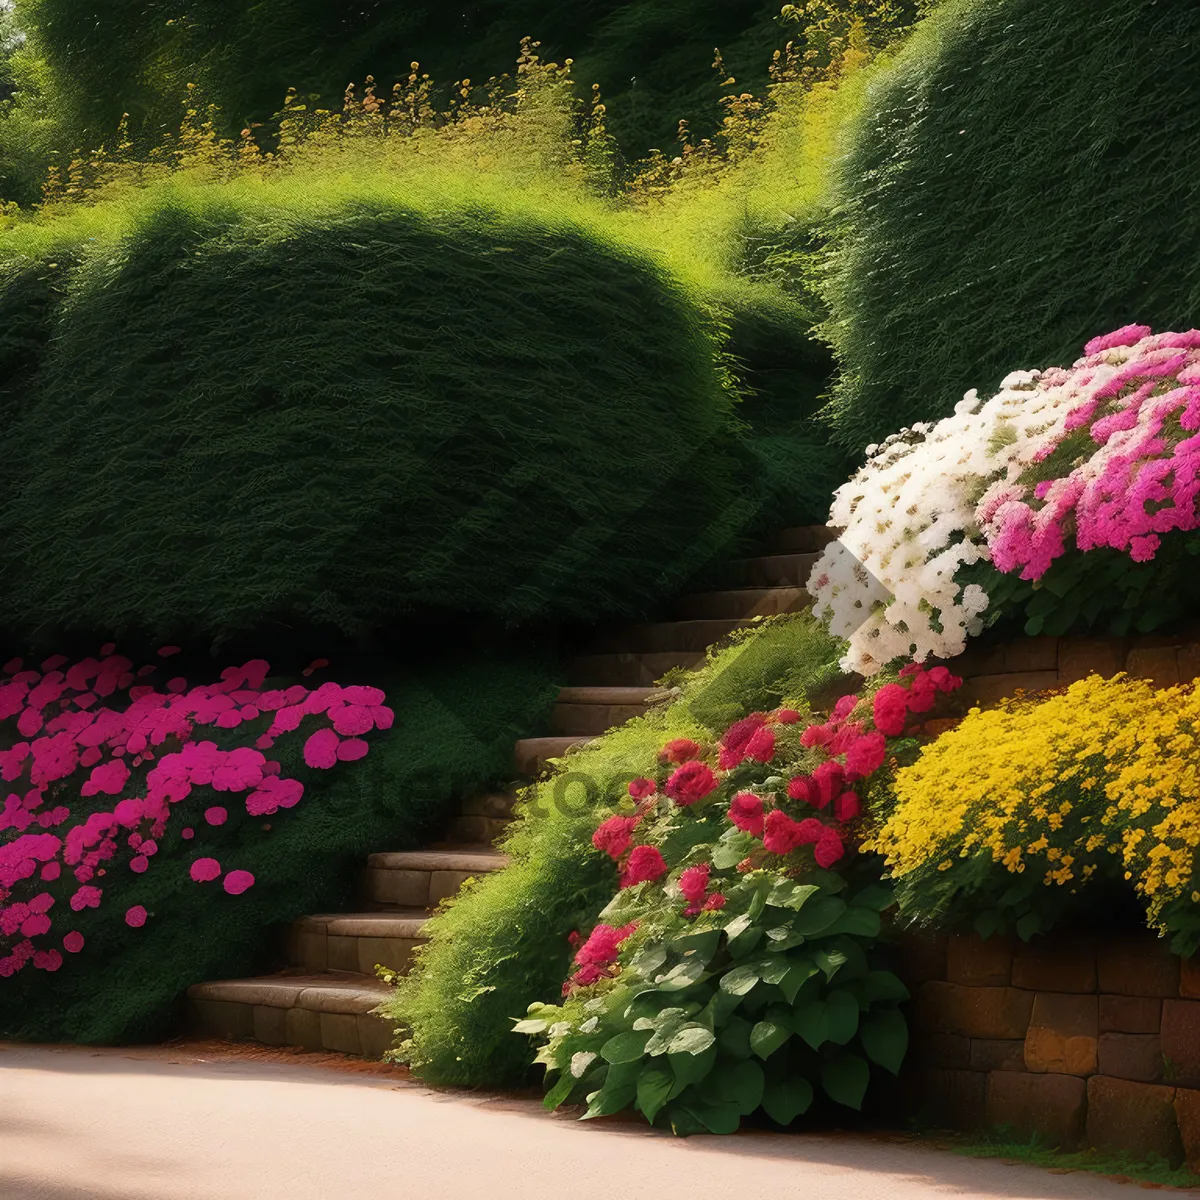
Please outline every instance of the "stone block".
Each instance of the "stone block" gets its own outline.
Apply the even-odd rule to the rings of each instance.
[[[965,702],[985,708],[1014,697],[1018,692],[1032,694],[1059,686],[1058,676],[1052,671],[1011,673],[973,678],[966,680],[960,694]]]
[[[320,1022],[321,1044],[325,1050],[353,1055],[362,1055],[362,1048],[357,1015],[323,1012],[319,1016]]]
[[[921,727],[921,735],[930,738],[936,738],[955,729],[961,724],[962,718],[956,717],[942,717],[926,721]]]
[[[914,1077],[913,1111],[920,1112],[942,1127],[960,1131],[972,1131],[982,1128],[986,1122],[986,1074],[966,1070],[924,1069]]]
[[[1136,1034],[1158,1034],[1161,1024],[1162,1000],[1156,998],[1109,995],[1100,995],[1098,1011],[1100,1033],[1117,1032]]]
[[[1003,670],[1009,673],[1024,672],[1057,671],[1058,661],[1058,638],[1046,636],[1015,638],[1004,646]]]
[[[1180,681],[1176,651],[1174,647],[1159,647],[1155,648],[1135,646],[1129,653],[1126,660],[1125,670],[1132,677],[1149,680],[1157,687],[1165,688],[1177,685]]]
[[[1161,1032],[1161,1048],[1164,1061],[1164,1080],[1188,1088],[1200,1088],[1200,1002],[1189,1000],[1168,1000],[1163,1001]]]
[[[1087,1106],[1087,1085],[1084,1079],[1069,1075],[1053,1074],[1032,1074],[1009,1071],[994,1071],[987,1076],[986,1113],[988,1126],[1010,1130],[1017,1139],[1026,1140],[1038,1136],[1054,1148],[1071,1151],[1080,1145],[1084,1132]]]
[[[1060,638],[1058,649],[1058,679],[1066,685],[1095,674],[1109,679],[1124,668],[1128,644],[1125,639],[1100,637],[1090,638]]]
[[[394,1042],[393,1025],[390,1020],[367,1014],[361,1014],[356,1017],[362,1056],[376,1061],[381,1060],[386,1052],[391,1049]]]
[[[388,937],[384,938],[360,937],[356,940],[358,944],[358,964],[357,971],[362,974],[374,977],[377,965],[382,965],[398,973],[404,973],[408,970],[413,951],[417,946],[423,944],[423,940]]]
[[[197,1029],[208,1036],[233,1040],[254,1038],[254,1007],[249,1004],[226,1001],[199,999],[189,999],[188,1004]]]
[[[421,870],[367,868],[367,893],[370,899],[380,903],[404,907],[424,908],[429,904],[430,872]]]
[[[306,968],[315,972],[322,972],[328,969],[326,930],[308,927],[296,922],[289,929],[286,936],[285,945],[287,960],[290,965]]]
[[[1176,651],[1176,659],[1179,676],[1182,682],[1190,682],[1200,677],[1200,642],[1190,641],[1178,647]]]
[[[1188,1167],[1194,1173],[1200,1173],[1200,1091],[1182,1088],[1175,1088],[1174,1107],[1183,1149]]]
[[[1100,1035],[1098,1046],[1098,1071],[1100,1075],[1125,1080],[1148,1083],[1160,1082],[1163,1077],[1163,1058],[1160,1037],[1156,1034],[1136,1034],[1109,1032]]]
[[[443,899],[456,895],[464,882],[473,876],[474,872],[444,871],[433,871],[430,876],[428,899],[428,907],[435,908]]]
[[[1068,940],[1064,937],[1053,940],[1040,939],[1017,947],[1013,963],[1011,981],[1013,986],[1041,992],[1068,993],[1095,993],[1097,984],[1095,943],[1090,939],[1080,938]]]
[[[948,937],[944,934],[914,934],[907,932],[898,932],[895,936],[895,943],[899,953],[899,961],[896,970],[910,990],[914,991],[920,984],[932,980],[945,981],[947,971]]]
[[[968,1069],[971,1065],[971,1040],[958,1034],[940,1033],[914,1036],[909,1060],[924,1067],[947,1069]]]
[[[355,973],[360,973],[358,950],[358,937],[332,935],[327,937],[327,954],[328,970]]]
[[[1181,997],[1200,999],[1200,956],[1187,959],[1180,960],[1180,978],[1179,993]]]
[[[993,937],[985,940],[976,935],[950,935],[947,946],[947,980],[952,983],[973,986],[1006,986],[1010,981],[1014,950],[1014,942],[1011,938]]]
[[[1135,1082],[1098,1075],[1088,1080],[1087,1091],[1088,1107],[1085,1139],[1089,1147],[1108,1153],[1122,1153],[1143,1157],[1156,1155],[1177,1166],[1185,1159],[1174,1104],[1176,1088]]]
[[[253,1007],[253,1039],[268,1045],[287,1045],[286,1021],[288,1009],[278,1007],[258,1005]]]
[[[1094,1074],[1097,1068],[1098,1005],[1096,996],[1038,993],[1034,1002],[1024,1049],[1024,1063],[1029,1071],[1039,1073],[1056,1073],[1083,1076]]]
[[[968,643],[966,650],[954,659],[939,663],[965,679],[986,675],[1003,674],[1006,670],[1005,661],[1006,647],[1002,644],[990,645],[981,645],[977,643]]]
[[[970,1043],[969,1065],[972,1070],[981,1071],[985,1073],[997,1070],[1025,1071],[1024,1050],[1026,1042],[1022,1039],[973,1039]]]
[[[1179,959],[1170,953],[1165,942],[1147,934],[1103,940],[1097,947],[1098,985],[1101,993],[1162,998],[1179,996]]]
[[[286,1010],[285,1032],[287,1045],[298,1046],[313,1051],[322,1051],[320,1014],[314,1011],[298,1008]]]
[[[1032,993],[1004,987],[972,987],[931,980],[918,988],[913,1016],[919,1027],[931,1032],[950,1032],[973,1038],[998,1039],[1023,1038],[1027,1032],[1034,997]]]

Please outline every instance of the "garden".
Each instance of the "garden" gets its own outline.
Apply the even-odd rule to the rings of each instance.
[[[0,0],[0,1038],[103,1046],[162,1041],[186,1031],[189,989],[207,981],[274,976],[279,938],[306,914],[351,911],[367,856],[436,846],[470,798],[511,787],[518,797],[497,864],[434,903],[409,964],[375,968],[388,1062],[436,1088],[540,1089],[546,1107],[588,1120],[623,1115],[679,1136],[837,1127],[947,1129],[1030,1154],[1056,1152],[1186,1185],[1200,1172],[1200,361],[1200,216],[1189,195],[1200,153],[1190,101],[1200,81],[1200,12],[1184,0],[809,0],[796,4],[608,0],[587,10],[485,0],[455,23],[431,5],[339,7],[310,0],[123,5],[101,20],[76,0]],[[702,662],[658,673],[644,708],[518,780],[512,744],[549,733],[571,661],[603,634],[653,619],[796,527],[829,527],[796,583],[805,603],[711,637]]]

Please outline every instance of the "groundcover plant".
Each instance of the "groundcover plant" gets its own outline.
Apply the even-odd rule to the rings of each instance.
[[[843,697],[827,721],[806,724],[794,708],[754,713],[732,724],[715,746],[680,737],[663,745],[655,769],[629,783],[626,803],[594,829],[593,846],[620,864],[619,889],[585,938],[573,934],[577,949],[560,1004],[533,1004],[514,1032],[545,1039],[537,1058],[554,1078],[545,1105],[586,1102],[586,1118],[630,1108],[680,1134],[735,1131],[742,1119],[760,1109],[782,1125],[809,1110],[817,1086],[836,1103],[858,1110],[870,1082],[872,1064],[897,1073],[905,1054],[908,1030],[899,1006],[908,994],[897,977],[880,967],[873,948],[892,897],[871,861],[856,854],[864,803],[901,746],[910,713],[930,711],[938,696],[961,683],[945,669],[913,666],[871,695]]]

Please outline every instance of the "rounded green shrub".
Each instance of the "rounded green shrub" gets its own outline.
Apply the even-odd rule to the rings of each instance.
[[[968,389],[995,390],[1014,363],[1070,365],[1089,336],[1137,321],[1163,329],[1191,328],[1200,304],[1200,212],[1192,198],[1200,157],[1193,116],[1200,99],[1200,9],[1184,0],[952,0],[924,21],[892,68],[876,85],[857,121],[841,171],[842,220],[829,288],[832,316],[827,327],[844,372],[829,410],[841,442],[857,450],[907,424],[948,415]]]
[[[165,189],[115,233],[92,241],[60,292],[30,263],[15,261],[0,278],[0,309],[7,304],[6,280],[51,312],[49,333],[26,299],[28,334],[11,353],[40,354],[6,431],[2,624],[18,632],[44,627],[152,631],[177,640],[262,626],[319,625],[354,633],[380,628],[406,611],[438,609],[509,621],[629,612],[678,587],[737,532],[753,508],[737,478],[735,394],[719,362],[717,331],[689,289],[645,256],[581,224],[445,200],[417,205],[359,192],[322,205],[305,202],[300,184],[291,189]]]

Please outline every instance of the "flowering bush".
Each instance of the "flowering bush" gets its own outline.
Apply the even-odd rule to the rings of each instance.
[[[871,697],[845,697],[826,721],[803,724],[794,708],[752,714],[730,727],[717,745],[695,747],[681,764],[668,745],[654,774],[633,780],[624,809],[601,822],[592,838],[595,848],[620,862],[620,888],[586,939],[573,936],[576,952],[560,1005],[533,1004],[515,1031],[545,1037],[537,1060],[558,1076],[546,1096],[547,1107],[585,1100],[588,1118],[635,1106],[652,1124],[661,1119],[677,1133],[734,1131],[743,1117],[759,1109],[786,1125],[814,1102],[814,1082],[834,1101],[858,1109],[864,1099],[872,1062],[895,1073],[904,1057],[908,1032],[898,1005],[908,995],[897,978],[874,963],[871,950],[892,895],[856,852],[863,798],[876,786],[887,758],[905,747],[882,732],[880,724],[901,734],[909,711],[926,711],[938,691],[951,691],[960,681],[915,666]]]
[[[1135,569],[1158,556],[1164,534],[1194,531],[1200,526],[1196,505],[1200,459],[1200,331],[1154,335],[1145,326],[1130,326],[1090,342],[1073,368],[1015,372],[986,404],[972,390],[946,420],[905,430],[870,450],[868,463],[836,493],[829,520],[844,532],[815,565],[809,583],[818,614],[851,645],[844,665],[870,675],[896,657],[950,657],[962,651],[967,638],[1013,605],[1027,605],[1027,632],[1059,632],[1112,608],[1125,611],[1124,628],[1137,618],[1143,630],[1173,614],[1173,588],[1163,588],[1161,575]],[[1138,607],[1152,593],[1155,606],[1139,614]],[[1109,587],[1097,587],[1096,571],[1104,571]],[[1200,552],[1200,544],[1187,543],[1187,554]]]
[[[28,968],[54,972],[86,945],[74,915],[103,905],[110,890],[125,907],[124,924],[141,929],[152,917],[125,871],[139,878],[154,870],[161,844],[176,836],[192,844],[203,843],[206,830],[226,824],[230,802],[239,802],[251,818],[270,817],[301,802],[305,787],[267,755],[277,740],[304,732],[303,757],[308,767],[322,770],[362,758],[368,751],[367,733],[390,728],[394,716],[381,689],[324,683],[312,689],[302,683],[283,689],[265,687],[269,666],[263,659],[223,670],[219,684],[190,686],[182,675],[168,679],[161,691],[154,681],[161,668],[153,663],[138,670],[109,643],[97,656],[69,665],[66,656],[54,655],[35,669],[14,658],[0,672],[0,776],[9,790],[0,813],[0,978]],[[204,854],[197,844],[187,874],[179,875],[179,887],[220,885],[230,896],[240,896],[255,884],[255,876],[237,864]],[[203,731],[231,731],[245,725],[257,733],[253,746],[221,747]],[[158,654],[168,660],[177,648],[165,647]]]
[[[1158,691],[1149,683],[1119,675],[1109,681],[1094,676],[1044,698],[1010,701],[985,713],[974,709],[958,727],[924,748],[915,762],[900,769],[894,778],[895,807],[869,844],[883,855],[896,885],[902,913],[916,920],[960,923],[973,920],[984,935],[1012,926],[1025,938],[1043,929],[1080,901],[1071,899],[1089,882],[1114,881],[1134,888],[1145,904],[1150,924],[1175,934],[1175,950],[1189,956],[1200,944],[1200,695],[1193,685]]]

